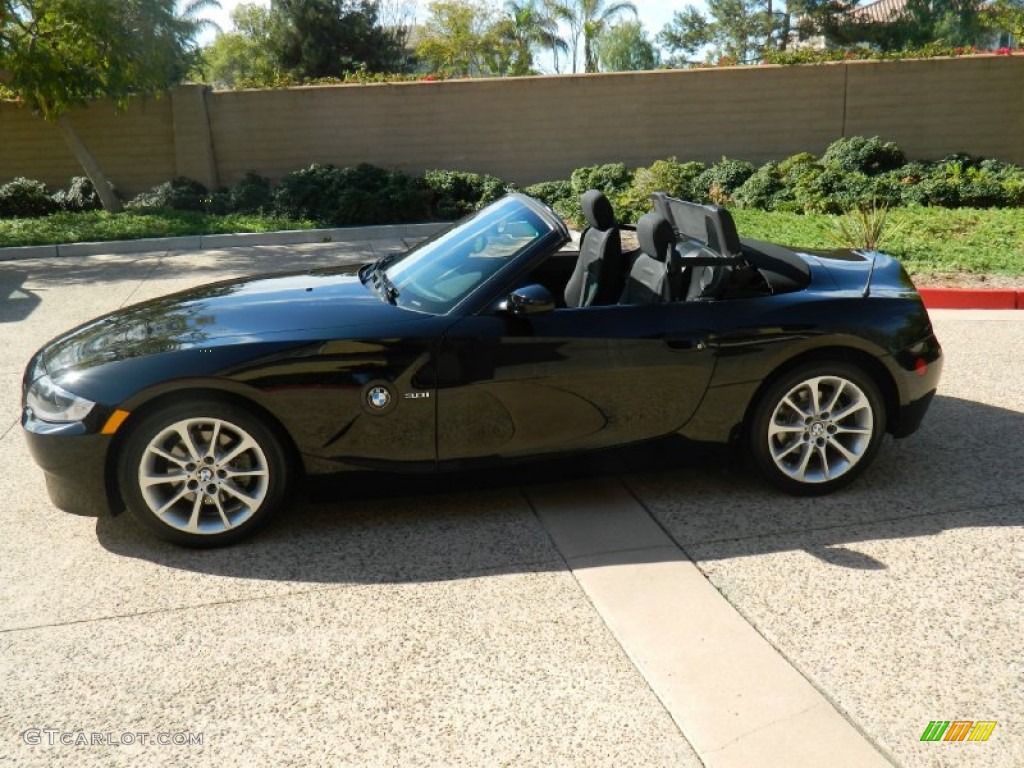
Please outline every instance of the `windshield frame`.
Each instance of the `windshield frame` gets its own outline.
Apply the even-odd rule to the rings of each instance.
[[[531,197],[517,193],[510,193],[480,210],[467,216],[403,253],[387,256],[360,271],[362,281],[373,288],[376,284],[375,273],[379,269],[395,286],[394,303],[405,309],[435,316],[469,314],[481,295],[490,296],[496,284],[519,271],[517,266],[531,261],[542,251],[546,252],[557,249],[569,240],[569,232],[563,221],[547,206]],[[437,260],[451,259],[451,265],[444,271],[445,275],[458,270],[469,258],[501,259],[493,271],[484,275],[464,292],[451,297],[429,296],[421,285],[418,290],[412,285],[417,274],[421,276]],[[503,232],[499,236],[504,241],[497,245],[490,237],[510,222],[519,223],[516,214],[526,217],[535,230],[539,229],[527,242],[515,243],[515,238]],[[484,253],[489,247],[495,252],[491,255]],[[506,255],[502,251],[511,247],[512,251]]]

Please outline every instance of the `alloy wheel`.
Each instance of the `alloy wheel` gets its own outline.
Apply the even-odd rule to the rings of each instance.
[[[872,404],[864,390],[855,382],[838,375],[820,375],[806,379],[790,389],[776,404],[768,420],[767,437],[770,457],[779,471],[796,482],[816,484],[833,481],[849,472],[861,461],[871,446],[875,422]]]
[[[175,530],[194,535],[214,535],[233,530],[252,518],[264,503],[268,492],[270,476],[269,462],[260,444],[242,427],[222,419],[205,417],[179,420],[160,430],[145,446],[138,467],[138,484],[142,498],[152,514],[161,522]]]

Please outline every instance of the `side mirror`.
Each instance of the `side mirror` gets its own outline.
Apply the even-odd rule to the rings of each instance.
[[[532,284],[517,289],[510,293],[505,304],[505,310],[515,315],[530,315],[554,312],[556,304],[555,299],[547,288],[538,284]]]

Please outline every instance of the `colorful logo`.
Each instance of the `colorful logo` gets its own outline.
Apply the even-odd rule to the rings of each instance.
[[[922,741],[987,741],[992,733],[997,723],[996,721],[965,721],[930,721],[920,739]]]
[[[369,391],[368,396],[368,401],[371,406],[377,409],[381,409],[385,408],[390,404],[391,396],[387,389],[381,386],[376,386]]]

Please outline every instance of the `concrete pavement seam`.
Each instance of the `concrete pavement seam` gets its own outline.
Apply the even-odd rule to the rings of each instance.
[[[893,765],[899,768],[900,764],[892,753],[867,732],[815,679],[807,674],[793,659],[766,636],[749,615],[725,596],[711,581],[694,558],[689,555],[674,535],[668,530],[639,497],[624,477],[618,477],[620,482],[634,500],[640,505],[671,541],[677,545],[708,582],[750,627],[790,665],[795,672],[808,682],[841,717],[873,747]],[[798,715],[789,715],[786,720]],[[815,707],[810,707],[804,711],[810,711]],[[717,752],[725,749],[725,744]]]
[[[351,586],[348,582],[333,584],[325,584],[310,588],[293,590],[267,595],[257,595],[234,599],[226,599],[189,605],[173,606],[137,612],[99,616],[89,618],[32,625],[0,628],[0,635],[109,621],[139,618],[161,614],[182,612],[216,607],[224,605],[230,605],[327,592]],[[510,569],[524,571],[528,568],[556,564],[558,560],[550,559],[509,563],[491,568],[479,568],[474,574],[486,575],[492,572],[503,572]]]
[[[131,300],[160,267],[167,256],[169,252],[166,251],[156,258],[156,262],[146,275],[140,279],[136,286],[132,289],[119,306],[119,308],[123,308],[128,305]]]
[[[523,487],[519,485],[518,489],[538,524],[544,532],[565,568],[572,577],[583,597],[600,620],[608,635],[631,665],[647,689],[672,723],[675,728],[702,766],[707,766],[682,729],[680,724],[666,703],[654,688],[649,680],[637,666],[635,661],[622,645],[600,610],[594,603],[592,597],[580,582],[575,570],[572,565],[559,548],[551,533],[544,524],[536,507],[530,496]]]
[[[894,761],[758,631],[717,589],[616,476],[585,489],[568,484],[537,488],[526,495],[556,547],[567,559],[573,574],[613,636],[658,697],[705,766],[750,766],[751,751],[761,751],[759,765],[820,766],[822,758],[839,743],[845,751],[841,763],[847,766],[894,765]],[[599,558],[585,556],[622,540],[648,541],[647,551],[672,552],[673,557],[623,559],[620,552]],[[783,732],[759,727],[787,709],[792,725]],[[706,611],[706,622],[698,627],[691,621],[695,611]],[[737,740],[736,728],[747,734]]]

